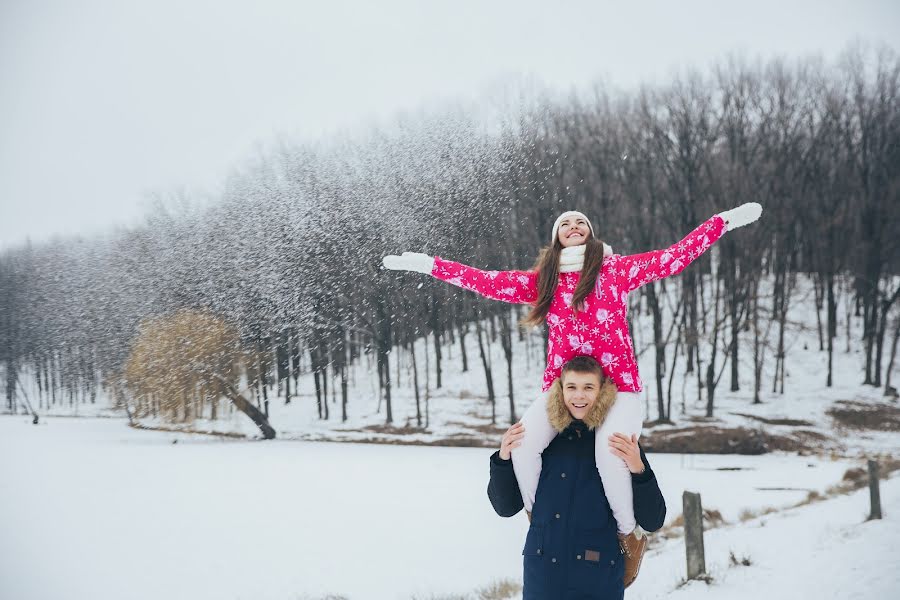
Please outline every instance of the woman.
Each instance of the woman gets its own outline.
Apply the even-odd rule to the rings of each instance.
[[[558,217],[551,231],[550,245],[542,249],[533,270],[527,271],[484,271],[452,261],[419,253],[406,252],[401,256],[388,256],[383,259],[384,267],[422,272],[493,299],[533,305],[525,324],[536,325],[546,321],[549,327],[548,353],[541,394],[521,419],[529,433],[511,457],[526,509],[532,508],[541,471],[541,452],[556,435],[546,416],[547,392],[560,375],[562,365],[576,355],[590,355],[601,364],[604,375],[616,385],[619,393],[597,437],[594,459],[622,538],[632,534],[635,524],[629,472],[623,460],[609,452],[604,441],[613,431],[639,437],[644,419],[639,394],[642,384],[626,319],[628,294],[645,284],[679,273],[704,252],[726,232],[758,220],[763,208],[757,203],[748,203],[712,216],[682,240],[664,249],[631,255],[615,255],[609,247],[594,236],[594,228],[586,216],[578,211],[565,212]]]
[[[634,559],[620,551],[614,517],[605,496],[595,462],[595,433],[615,399],[615,386],[604,378],[599,364],[590,357],[580,355],[561,368],[561,379],[552,385],[547,404],[547,417],[557,434],[544,452],[542,470],[524,549],[523,599],[572,598],[622,599],[623,591],[636,577],[644,544]],[[640,526],[647,531],[658,530],[664,522],[666,507],[654,474],[635,437],[616,434],[608,440],[609,448],[627,464],[633,497],[633,511]],[[521,444],[525,428],[519,422],[507,431],[498,450],[491,456],[488,495],[495,510],[500,516],[508,517],[518,513],[524,505],[511,462],[511,451]]]

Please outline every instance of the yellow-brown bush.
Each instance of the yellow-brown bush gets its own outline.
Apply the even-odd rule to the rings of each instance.
[[[224,395],[226,386],[236,387],[240,372],[242,357],[237,330],[220,318],[206,311],[184,309],[174,313],[147,320],[141,323],[124,370],[124,383],[134,402],[134,416],[160,415],[169,420],[187,422],[204,415],[207,405],[210,411],[209,418],[216,418],[219,399]]]

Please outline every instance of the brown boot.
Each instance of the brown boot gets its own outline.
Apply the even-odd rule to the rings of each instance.
[[[618,534],[621,553],[625,556],[624,583],[626,589],[636,578],[638,574],[646,547],[648,539],[645,533],[641,528],[637,527],[633,532],[627,535]]]

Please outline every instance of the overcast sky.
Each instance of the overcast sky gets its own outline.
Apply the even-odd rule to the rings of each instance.
[[[855,39],[891,43],[900,37],[900,1],[825,1],[758,0],[754,2],[688,1],[593,2],[512,0],[319,0],[247,0],[0,0],[0,246],[47,239],[54,234],[90,233],[138,219],[149,193],[185,189],[197,194],[214,194],[230,170],[281,134],[300,137],[356,128],[406,109],[436,105],[448,99],[480,97],[495,82],[527,73],[558,89],[587,85],[600,77],[626,90],[641,81],[665,81],[673,69],[689,66],[703,68],[736,50],[752,57],[796,57],[818,52],[831,59]]]

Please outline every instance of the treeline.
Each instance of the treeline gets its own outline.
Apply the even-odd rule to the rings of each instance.
[[[705,73],[688,72],[662,86],[615,94],[599,84],[589,92],[560,97],[545,90],[521,91],[514,104],[489,117],[462,108],[398,121],[395,127],[322,143],[280,143],[230,178],[220,199],[211,205],[160,203],[139,227],[112,231],[105,236],[23,245],[0,253],[0,353],[8,410],[14,410],[26,376],[39,392],[31,403],[91,402],[101,387],[120,381],[140,322],[184,309],[202,309],[235,326],[247,360],[244,368],[257,403],[274,395],[290,399],[299,374],[313,372],[320,417],[330,419],[328,394],[340,393],[345,417],[350,365],[371,362],[377,374],[388,423],[392,421],[392,357],[407,356],[417,339],[428,339],[430,367],[413,362],[415,398],[442,385],[442,347],[459,342],[465,370],[476,360],[492,404],[496,404],[495,381],[504,376],[511,392],[512,338],[524,309],[485,300],[422,275],[382,271],[381,256],[408,250],[428,252],[484,268],[530,269],[559,211],[576,208],[590,215],[598,235],[624,254],[670,245],[710,215],[752,200],[766,207],[760,222],[720,241],[714,257],[705,256],[678,278],[645,286],[635,300],[652,318],[655,381],[645,375],[661,421],[671,414],[671,376],[679,360],[704,391],[710,416],[722,376],[731,390],[738,390],[741,363],[752,364],[756,402],[763,385],[784,391],[786,325],[799,274],[813,278],[821,349],[830,358],[821,382],[830,386],[841,302],[864,320],[864,384],[886,387],[897,346],[900,251],[900,63],[893,50],[851,47],[833,64],[817,59],[759,62],[731,58]],[[486,354],[498,342],[508,365],[499,371]],[[467,357],[464,342],[470,334],[477,337],[480,357]],[[766,361],[774,363],[775,379],[763,382]],[[751,344],[739,344],[739,332],[753,332]]]

